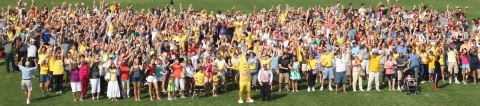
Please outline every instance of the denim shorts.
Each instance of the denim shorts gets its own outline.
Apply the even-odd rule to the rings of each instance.
[[[333,79],[334,78],[334,74],[333,69],[332,67],[328,68],[324,68],[324,72],[323,75],[324,73],[323,78],[326,79]]]
[[[462,68],[464,69],[469,67],[469,64],[462,64]]]
[[[50,80],[50,75],[46,74],[41,74],[40,77],[40,82],[45,82]]]
[[[132,77],[131,79],[133,83],[141,83],[143,78],[142,76],[138,77]]]
[[[336,75],[334,81],[335,84],[347,84],[348,83],[347,79],[346,72],[336,72]]]

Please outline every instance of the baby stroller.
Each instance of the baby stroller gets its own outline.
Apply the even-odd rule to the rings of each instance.
[[[414,70],[413,69],[409,69],[407,70],[406,70],[404,75],[402,76],[404,77],[403,84],[400,91],[403,92],[403,91],[407,92],[407,95],[410,95],[411,93],[420,94],[420,93],[417,81],[418,81],[418,79],[413,77],[414,76],[413,74]],[[413,76],[411,77],[407,77],[408,75]]]

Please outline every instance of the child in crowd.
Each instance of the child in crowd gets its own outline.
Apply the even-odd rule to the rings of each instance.
[[[193,94],[192,99],[197,98],[198,98],[198,93],[199,93],[204,90],[204,80],[206,75],[201,69],[197,69],[196,72],[196,74],[194,76],[195,86],[194,90],[195,89]]]
[[[213,86],[212,93],[213,97],[217,97],[218,96],[216,90],[217,92],[218,87],[218,84],[219,80],[217,74],[219,72],[215,72],[212,74],[214,74],[212,78],[213,82]]]
[[[411,73],[408,73],[406,77],[406,80],[408,83],[407,82],[408,86],[414,86],[418,83],[417,82],[413,80],[416,78],[413,78]]]
[[[174,84],[175,86],[174,82],[174,78],[173,74],[172,74],[169,79],[168,82],[167,90],[168,94],[168,100],[171,100],[175,98],[175,88]]]

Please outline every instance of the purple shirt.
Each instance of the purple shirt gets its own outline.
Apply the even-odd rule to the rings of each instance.
[[[80,81],[79,74],[79,70],[78,69],[74,69],[70,71],[70,81],[73,82],[79,82]]]

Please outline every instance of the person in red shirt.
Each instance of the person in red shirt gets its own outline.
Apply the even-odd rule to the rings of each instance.
[[[161,100],[160,97],[158,87],[157,78],[155,74],[155,70],[157,66],[155,62],[156,59],[154,57],[156,56],[152,56],[153,58],[151,60],[150,65],[146,66],[146,70],[145,73],[147,76],[147,80],[149,88],[150,101],[153,101],[153,98],[156,94],[157,100]],[[152,93],[155,92],[155,94]]]

